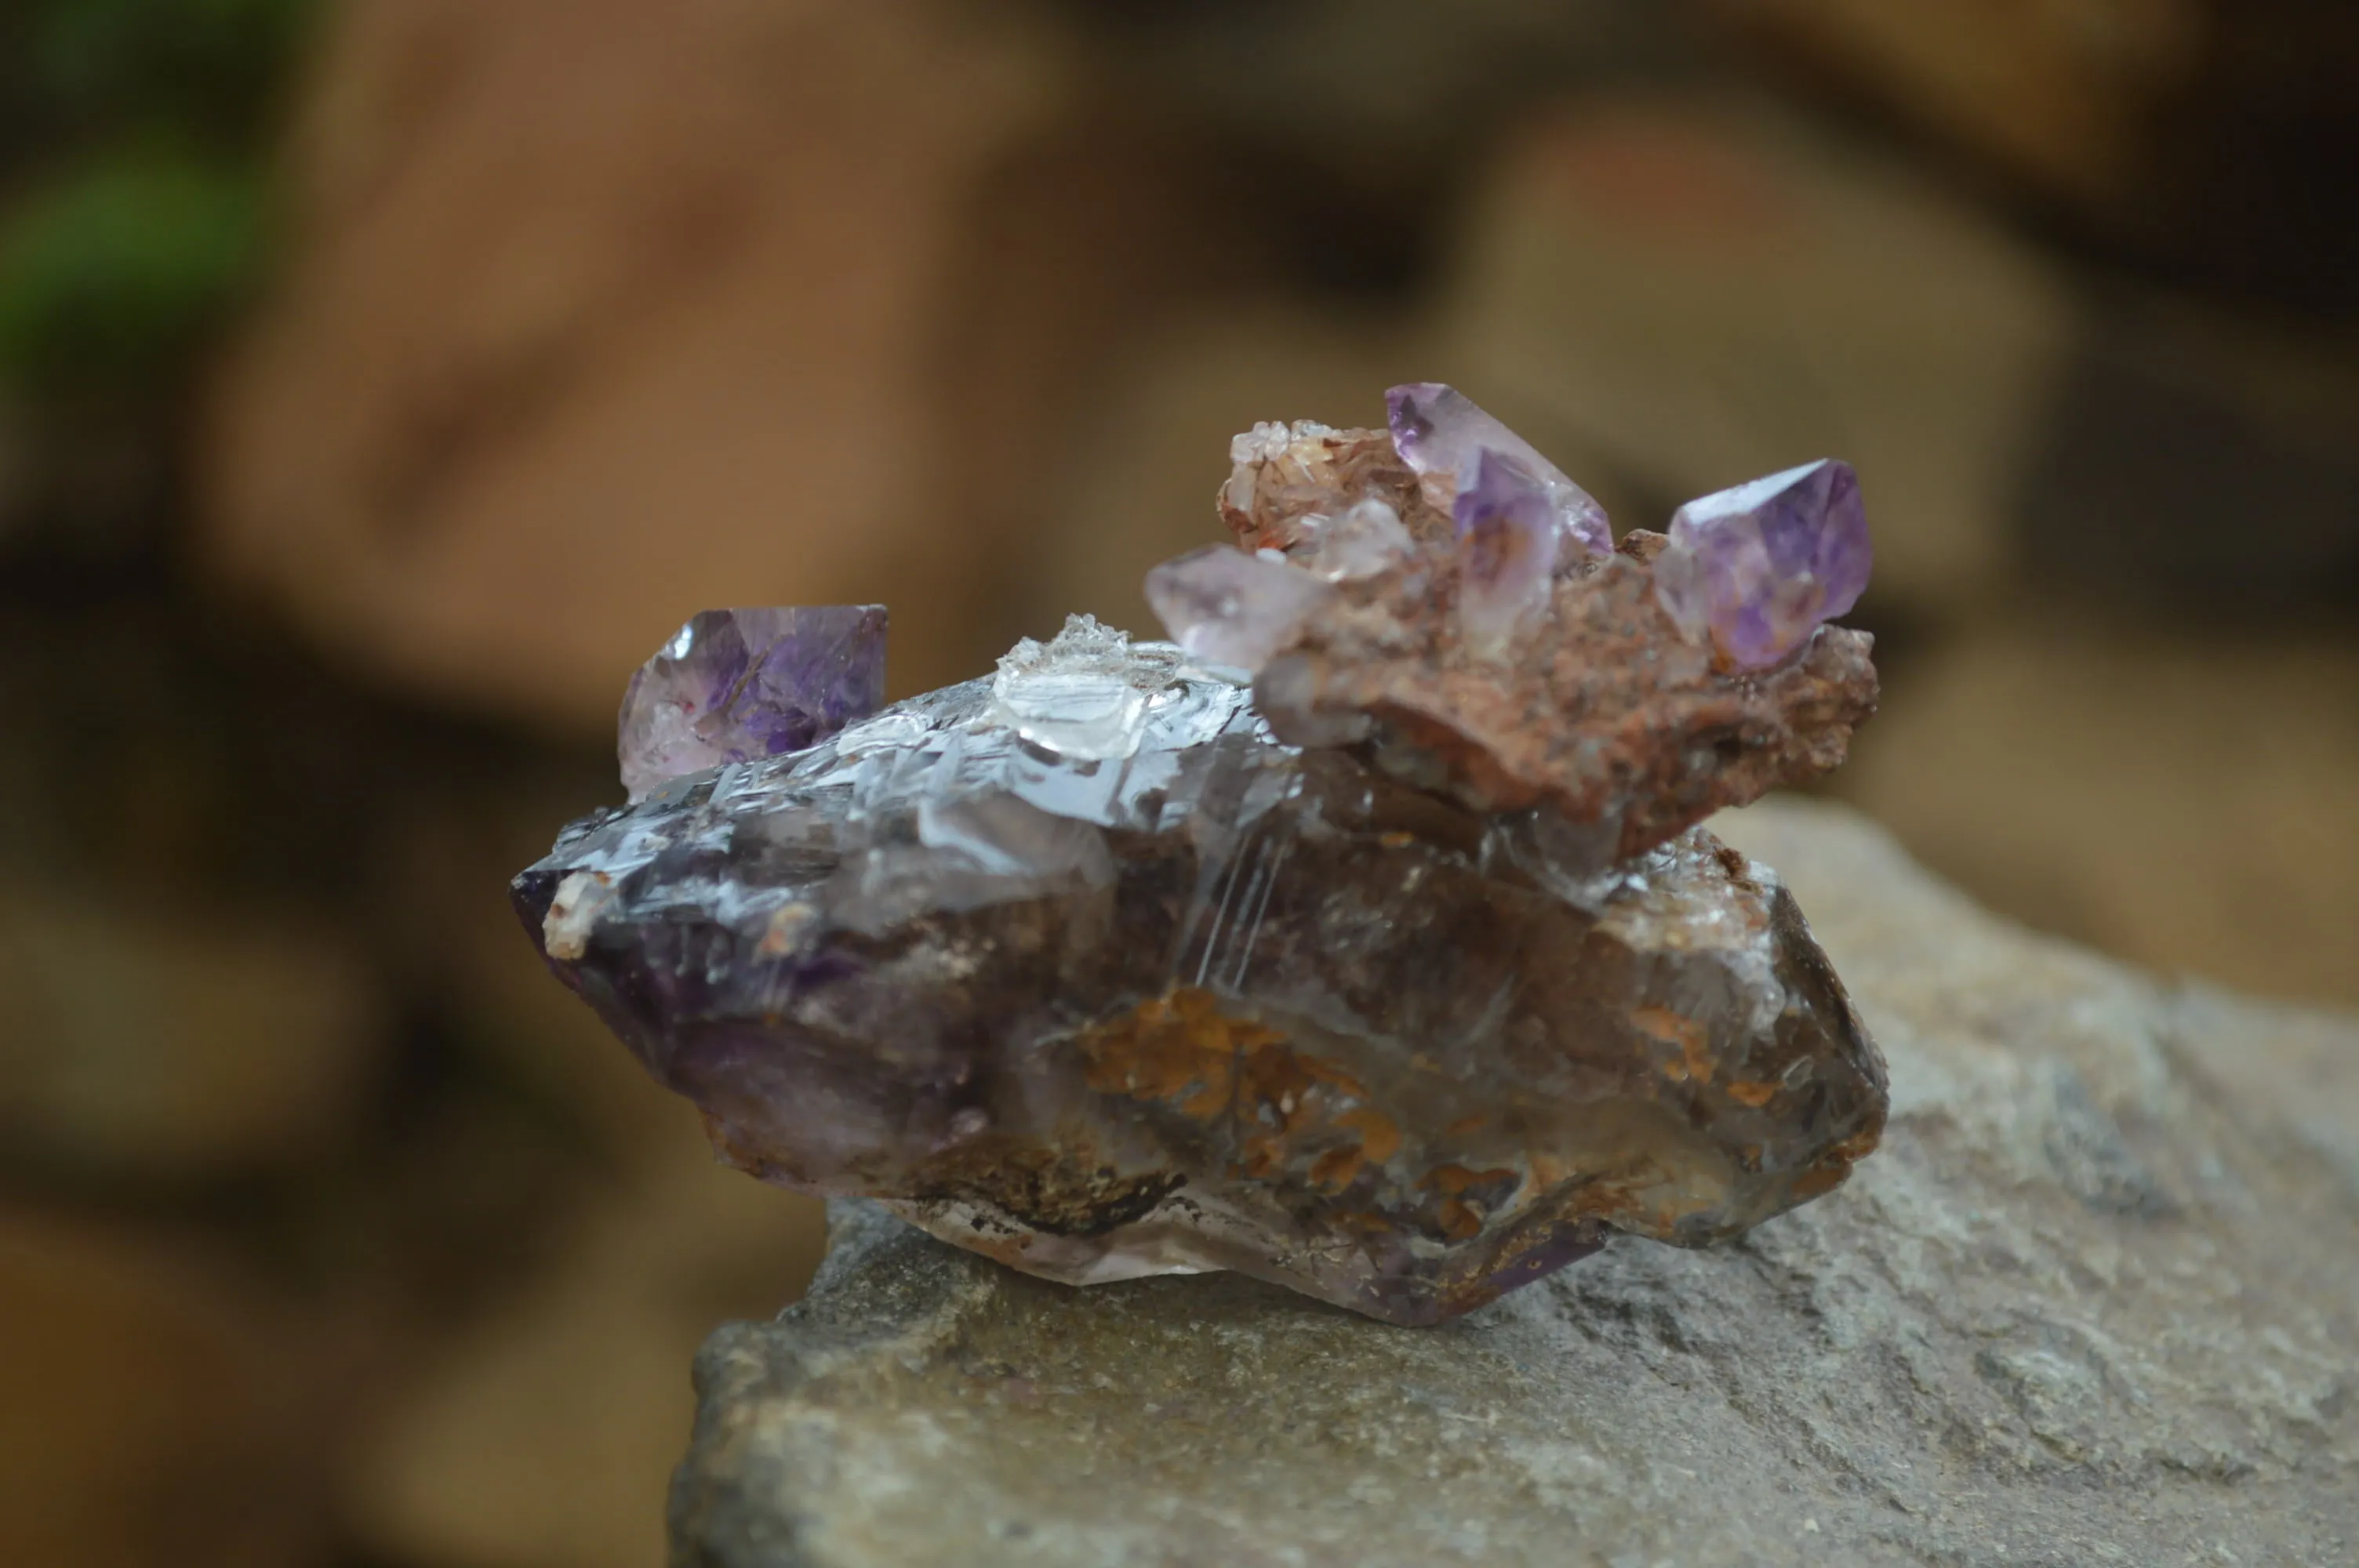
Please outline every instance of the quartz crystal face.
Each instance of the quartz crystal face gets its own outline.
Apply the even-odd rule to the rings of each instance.
[[[754,1174],[816,1194],[874,1195],[936,1235],[1041,1275],[1083,1285],[1162,1272],[1235,1269],[1401,1325],[1444,1320],[1626,1235],[1704,1246],[1830,1190],[1875,1145],[1887,1107],[1883,1061],[1775,873],[1727,850],[1698,825],[1712,811],[1832,768],[1876,698],[1866,634],[1821,622],[1855,600],[1869,557],[1851,470],[1821,462],[1689,504],[1665,536],[1634,529],[1615,546],[1594,503],[1527,445],[1445,386],[1395,388],[1388,431],[1268,422],[1236,438],[1217,508],[1234,538],[1156,568],[1147,593],[1179,644],[1135,642],[1085,616],[1009,651],[994,675],[876,711],[884,619],[872,609],[701,614],[634,680],[622,721],[627,805],[575,823],[512,890],[544,957],[664,1083],[697,1103],[723,1155]]]
[[[1442,1320],[1593,1250],[1615,1231],[1693,1246],[1718,1240],[1835,1185],[1876,1140],[1886,1107],[1881,1059],[1776,877],[1697,830],[1578,882],[1558,875],[1528,815],[1493,818],[1387,778],[1343,754],[1276,741],[1242,685],[1079,620],[1007,674],[901,703],[808,750],[685,780],[577,824],[514,885],[516,905],[559,976],[593,1005],[658,1079],[698,1103],[723,1153],[753,1173],[810,1192],[876,1195],[933,1233],[1031,1271],[1082,1284],[1162,1272],[1234,1268],[1398,1324]]]
[[[1152,569],[1145,581],[1145,596],[1176,643],[1198,659],[1252,672],[1258,669],[1292,634],[1303,618],[1328,595],[1321,579],[1282,559],[1271,560],[1218,545],[1204,547]]]
[[[1668,545],[1655,565],[1658,595],[1667,611],[1691,637],[1707,638],[1734,664],[1749,669],[1776,665],[1806,644],[1822,624],[1854,606],[1868,580],[1873,555],[1856,477],[1849,463],[1826,460],[1774,474],[1688,503],[1671,519]]]
[[[1572,565],[1583,557],[1601,557],[1613,550],[1613,538],[1607,515],[1596,500],[1523,439],[1456,390],[1440,383],[1397,385],[1387,393],[1388,424],[1399,457],[1425,481],[1428,497],[1440,511],[1451,513],[1458,498],[1481,482],[1482,459],[1486,452],[1509,460],[1516,470],[1542,492],[1554,515],[1558,538],[1557,565]]]
[[[720,765],[797,751],[876,710],[883,701],[887,618],[885,607],[870,605],[708,611],[695,616],[631,678],[618,722],[618,752],[624,784],[634,800],[672,777]]]

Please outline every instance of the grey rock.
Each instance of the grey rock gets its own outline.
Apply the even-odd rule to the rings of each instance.
[[[929,1239],[866,1205],[839,1205],[832,1253],[808,1299],[773,1323],[724,1327],[698,1358],[699,1419],[671,1498],[675,1563],[710,1568],[931,1563],[1130,1564],[2344,1563],[2359,1550],[2359,1024],[2168,984],[1992,918],[1912,865],[1881,832],[1834,808],[1771,805],[1715,820],[1714,829],[1785,872],[1890,1059],[1894,1108],[1886,1146],[1840,1191],[1712,1250],[1626,1242],[1439,1329],[1397,1329],[1234,1275],[1169,1278],[1078,1290],[1024,1277]]]

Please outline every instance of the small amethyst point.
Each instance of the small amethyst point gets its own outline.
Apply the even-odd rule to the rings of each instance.
[[[1847,462],[1823,459],[1689,502],[1673,515],[1666,546],[1653,566],[1658,601],[1690,637],[1707,637],[1728,660],[1742,668],[1774,666],[1810,642],[1819,626],[1852,609],[1868,582],[1873,553],[1855,472]]]
[[[1516,460],[1543,491],[1551,508],[1556,538],[1554,566],[1564,567],[1613,553],[1614,542],[1606,513],[1594,499],[1521,438],[1454,389],[1441,383],[1399,384],[1386,392],[1388,423],[1397,453],[1428,485],[1428,497],[1439,507],[1448,508],[1475,482],[1481,454],[1493,450]]]
[[[1303,618],[1331,596],[1327,584],[1305,570],[1220,544],[1195,550],[1151,569],[1145,581],[1145,596],[1172,638],[1196,658],[1256,673],[1289,641]]]
[[[717,610],[699,612],[632,676],[617,720],[621,778],[632,800],[638,800],[669,779],[722,765],[802,750],[876,711],[883,705],[887,617],[883,605]]]
[[[1557,516],[1541,482],[1516,460],[1495,449],[1484,449],[1476,462],[1473,483],[1457,493],[1452,513],[1459,541],[1460,581],[1459,611],[1462,635],[1471,649],[1490,657],[1503,652],[1526,619],[1543,611],[1548,601],[1556,557]]]

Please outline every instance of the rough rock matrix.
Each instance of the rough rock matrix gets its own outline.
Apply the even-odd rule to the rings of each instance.
[[[698,1103],[723,1153],[753,1173],[816,1193],[879,1197],[927,1229],[1029,1271],[1076,1283],[1234,1269],[1402,1325],[1443,1321],[1597,1249],[1611,1231],[1701,1247],[1832,1189],[1876,1143],[1887,1103],[1882,1061],[1777,878],[1693,826],[1712,810],[1833,765],[1875,697],[1865,636],[1822,624],[1821,556],[1786,545],[1861,531],[1855,492],[1780,477],[1682,511],[1781,545],[1711,580],[1772,615],[1791,656],[1758,668],[1675,615],[1652,563],[1684,547],[1647,534],[1614,546],[1603,513],[1577,485],[1458,393],[1426,384],[1393,391],[1390,433],[1268,425],[1238,438],[1220,505],[1246,550],[1214,546],[1158,568],[1147,588],[1179,644],[1138,643],[1077,616],[1053,642],[1023,641],[993,676],[867,715],[881,682],[883,617],[873,606],[700,615],[632,683],[621,738],[631,806],[576,823],[515,885],[516,904],[549,961],[666,1084]],[[1864,573],[1864,535],[1827,558]]]
[[[1487,812],[1545,806],[1593,838],[1600,865],[1648,849],[1711,814],[1838,766],[1854,727],[1874,713],[1877,687],[1866,633],[1822,622],[1855,600],[1868,561],[1855,482],[1824,484],[1779,511],[1751,494],[1786,474],[1690,503],[1674,522],[1675,538],[1635,529],[1607,554],[1566,544],[1538,589],[1544,610],[1523,616],[1504,645],[1488,622],[1471,633],[1462,608],[1473,578],[1514,565],[1505,556],[1458,547],[1461,524],[1387,432],[1299,423],[1240,437],[1219,510],[1243,549],[1315,579],[1369,508],[1380,508],[1407,541],[1383,570],[1337,578],[1316,598],[1288,597],[1280,621],[1275,591],[1237,600],[1221,632],[1166,622],[1179,640],[1223,635],[1270,648],[1256,669],[1256,700],[1282,741],[1353,747],[1374,765]],[[1765,621],[1785,644],[1776,660],[1739,659],[1719,644],[1714,626],[1727,624],[1749,655],[1774,633],[1753,630]],[[1780,549],[1745,549],[1762,512],[1772,512]],[[1714,520],[1716,546],[1697,567],[1697,517]],[[1668,555],[1681,590],[1666,603],[1657,571]],[[1563,539],[1588,541],[1592,534],[1560,520]],[[1840,574],[1831,592],[1818,576],[1823,567]]]
[[[2288,1568],[2359,1561],[2359,1023],[2165,984],[1988,916],[1917,869],[1876,829],[1834,808],[1763,806],[1725,831],[1789,874],[1892,1061],[1894,1108],[1886,1149],[1840,1191],[1707,1252],[1626,1243],[1434,1331],[1401,1334],[1234,1275],[1070,1292],[981,1263],[858,1204],[839,1206],[835,1248],[810,1297],[774,1323],[723,1328],[697,1362],[701,1412],[672,1495],[676,1560],[717,1568],[868,1568],[922,1562],[1061,1568],[1228,1563],[1385,1568],[1944,1564],[1944,1568],[2235,1563]]]

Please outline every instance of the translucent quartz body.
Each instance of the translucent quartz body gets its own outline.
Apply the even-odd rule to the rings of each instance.
[[[1487,816],[1400,784],[1344,754],[1277,743],[1241,686],[1078,619],[1054,642],[1019,646],[996,676],[898,704],[801,752],[726,765],[577,823],[515,885],[516,904],[559,976],[592,1003],[659,1079],[698,1103],[724,1156],[763,1177],[817,1193],[875,1195],[933,1232],[1028,1271],[1077,1282],[1219,1268],[1241,1270],[1399,1324],[1449,1317],[1589,1252],[1614,1229],[1690,1246],[1721,1239],[1833,1186],[1875,1142],[1886,1103],[1881,1059],[1775,877],[1694,829],[1602,873],[1535,812]]]

